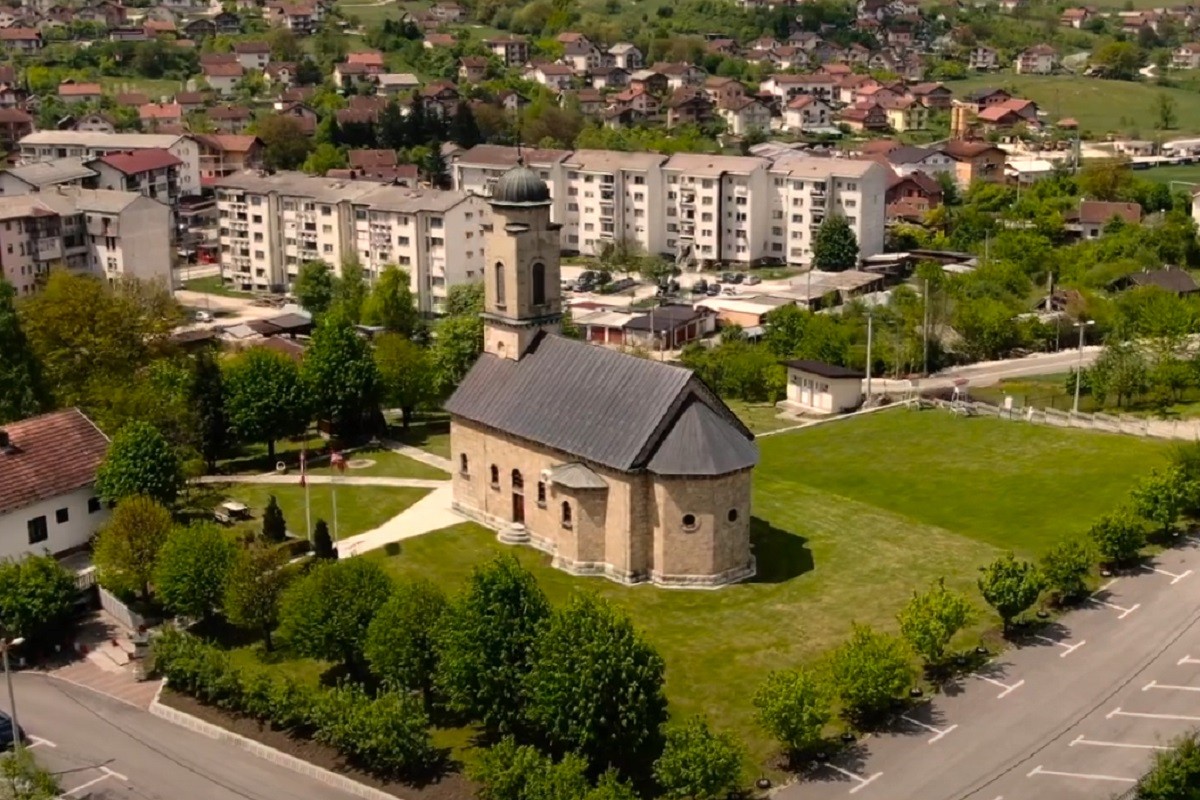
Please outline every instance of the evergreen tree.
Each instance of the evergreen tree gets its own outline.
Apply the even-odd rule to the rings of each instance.
[[[855,268],[858,262],[859,248],[855,235],[845,217],[839,214],[830,215],[820,226],[813,244],[813,269],[825,271],[842,271]]]
[[[421,169],[426,179],[433,188],[445,188],[447,175],[447,164],[441,149],[441,142],[435,141],[431,143],[429,154],[422,160]]]
[[[332,560],[336,559],[338,555],[330,534],[328,526],[325,520],[319,518],[314,525],[313,540],[314,553],[317,559],[328,559]]]
[[[0,277],[0,424],[18,420],[35,415],[46,409],[49,403],[42,377],[40,365],[23,331],[15,309],[15,288]]]
[[[271,494],[264,510],[262,520],[262,536],[269,542],[282,542],[287,536],[286,520],[275,496]]]
[[[338,147],[344,144],[342,133],[337,119],[335,111],[330,111],[325,118],[320,121],[317,126],[314,139],[317,144],[326,144]]]
[[[419,94],[414,91],[409,107],[409,112],[404,119],[404,143],[409,148],[425,144],[429,139],[429,134],[427,117],[423,103]]]
[[[377,139],[380,146],[393,150],[402,149],[406,143],[406,125],[398,104],[395,100],[390,100],[379,114],[377,124]]]
[[[205,348],[196,356],[194,377],[191,386],[191,403],[198,416],[199,426],[199,448],[210,472],[215,469],[217,459],[225,450],[228,437],[228,423],[225,413],[225,402],[222,372],[211,351]]]
[[[482,139],[478,124],[469,103],[463,101],[458,104],[455,115],[452,119],[449,130],[450,139],[463,148],[470,148],[480,143]]]

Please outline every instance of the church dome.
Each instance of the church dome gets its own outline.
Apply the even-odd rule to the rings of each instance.
[[[519,164],[501,176],[494,188],[491,199],[492,203],[506,205],[527,206],[548,204],[550,200],[550,192],[548,186],[538,173],[522,164]]]

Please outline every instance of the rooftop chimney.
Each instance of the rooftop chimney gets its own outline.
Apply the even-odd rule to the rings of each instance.
[[[16,450],[12,445],[9,434],[6,430],[0,428],[0,454],[10,454]]]

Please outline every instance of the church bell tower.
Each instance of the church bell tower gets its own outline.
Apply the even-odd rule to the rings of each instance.
[[[560,225],[550,221],[551,198],[548,186],[535,171],[519,163],[499,179],[491,196],[492,226],[485,243],[485,319],[484,351],[497,357],[520,360],[541,330],[558,334],[561,315]]]

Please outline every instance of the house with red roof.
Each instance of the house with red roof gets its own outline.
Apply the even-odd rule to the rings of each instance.
[[[233,52],[238,63],[246,70],[264,70],[270,60],[271,52],[270,44],[264,41],[236,42],[233,47]]]
[[[220,134],[195,134],[191,137],[196,140],[199,151],[199,170],[202,185],[209,186],[221,178],[248,170],[259,169],[262,164],[263,143],[257,137],[248,135]]]
[[[237,85],[246,73],[241,63],[234,61],[234,63],[207,63],[201,65],[201,71],[204,79],[213,90],[223,95],[231,95],[235,93]]]
[[[26,54],[35,53],[43,47],[43,39],[39,30],[27,28],[12,27],[0,29],[0,48],[9,53],[22,53]]]
[[[174,208],[180,195],[179,171],[184,162],[166,149],[149,148],[133,151],[108,153],[85,163],[96,172],[95,188],[138,193]]]
[[[97,83],[79,83],[69,80],[59,85],[57,92],[60,99],[66,103],[89,102],[99,102],[103,95],[103,91],[101,85]]]
[[[33,132],[34,126],[33,116],[18,108],[0,108],[0,148],[9,153],[14,153],[19,150],[18,142],[25,136]]]
[[[139,118],[144,129],[148,131],[155,131],[163,125],[178,125],[182,123],[184,114],[183,106],[177,103],[147,103],[138,107]]]

